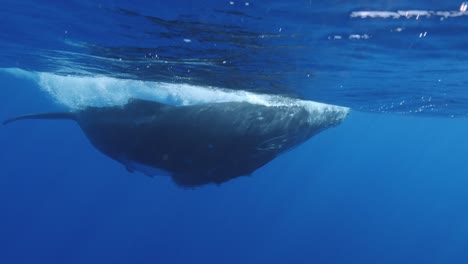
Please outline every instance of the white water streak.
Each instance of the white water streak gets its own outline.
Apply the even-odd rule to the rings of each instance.
[[[230,90],[221,88],[195,85],[157,82],[126,79],[120,79],[104,76],[65,76],[42,72],[31,72],[19,69],[0,69],[1,70],[22,78],[27,78],[36,82],[40,88],[52,96],[55,101],[72,109],[80,109],[90,106],[99,106],[122,105],[127,103],[130,98],[150,100],[173,105],[186,105],[219,102],[245,102],[269,106],[301,106],[311,112],[341,112],[344,118],[350,110],[344,107],[320,103],[312,101],[300,100],[282,96],[274,95],[260,94],[239,90]]]
[[[415,18],[417,19],[423,17],[429,18],[434,16],[435,17],[439,17],[446,18],[453,17],[468,16],[468,12],[456,11],[440,11],[418,10],[400,10],[396,11],[356,11],[351,13],[350,16],[352,18],[391,18],[395,19],[404,18]]]

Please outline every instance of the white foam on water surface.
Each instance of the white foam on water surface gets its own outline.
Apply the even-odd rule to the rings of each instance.
[[[422,17],[428,18],[432,17],[451,18],[455,17],[468,16],[468,12],[464,11],[461,6],[459,11],[443,11],[421,10],[408,10],[386,11],[377,10],[371,11],[373,10],[365,11],[357,11],[351,12],[350,17],[353,18],[390,18],[395,19],[404,18],[408,19],[410,18],[414,18],[418,19]]]
[[[52,96],[55,101],[72,109],[82,109],[89,106],[103,106],[122,105],[127,103],[129,99],[145,99],[173,105],[187,105],[218,102],[245,102],[268,106],[301,106],[311,112],[322,113],[326,112],[335,114],[338,119],[344,118],[349,112],[349,108],[311,101],[297,99],[276,95],[259,94],[240,90],[232,90],[214,87],[187,84],[169,83],[116,78],[105,76],[68,76],[42,72],[33,72],[15,68],[1,70],[21,78],[27,78],[37,82],[40,88]]]

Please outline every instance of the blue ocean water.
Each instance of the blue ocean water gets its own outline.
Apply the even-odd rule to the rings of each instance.
[[[256,171],[251,177],[241,177],[218,186],[209,185],[193,189],[180,189],[167,177],[152,178],[127,172],[122,166],[94,149],[75,123],[64,121],[31,121],[0,128],[0,263],[468,263],[468,207],[467,124],[467,21],[466,4],[460,1],[181,1],[166,2],[160,1],[7,1],[2,2],[0,13],[0,120],[19,114],[121,103],[132,97],[160,100],[176,104],[236,99],[248,96],[244,91],[272,94],[347,106],[352,111],[342,125],[322,133]]]

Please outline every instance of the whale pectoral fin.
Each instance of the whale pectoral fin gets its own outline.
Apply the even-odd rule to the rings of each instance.
[[[32,114],[19,116],[8,119],[4,121],[3,120],[3,125],[6,125],[19,120],[34,119],[63,119],[76,120],[77,118],[76,114],[72,112],[56,112],[52,113],[46,113]]]

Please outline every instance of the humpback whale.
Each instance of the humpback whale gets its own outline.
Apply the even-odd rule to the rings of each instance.
[[[172,177],[175,183],[183,187],[192,187],[212,183],[219,184],[240,176],[247,176],[279,155],[302,143],[311,137],[327,128],[337,125],[342,122],[348,112],[348,108],[312,102],[312,107],[305,104],[287,104],[270,106],[245,102],[223,102],[181,106],[168,105],[152,101],[132,99],[122,106],[90,107],[72,112],[42,113],[19,116],[3,121],[4,125],[23,119],[66,119],[76,121],[94,147],[106,155],[122,164],[130,171],[139,171],[152,176],[156,170],[164,172]]]

